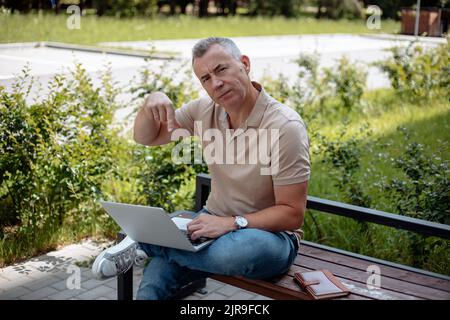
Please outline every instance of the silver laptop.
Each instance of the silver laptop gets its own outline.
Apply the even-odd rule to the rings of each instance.
[[[187,225],[192,219],[177,217],[171,218],[162,208],[146,206],[126,204],[106,201],[101,201],[102,206],[107,212],[117,223],[127,235],[136,241],[146,243],[195,252],[200,250],[212,243],[215,240],[203,237],[192,241],[187,234]]]

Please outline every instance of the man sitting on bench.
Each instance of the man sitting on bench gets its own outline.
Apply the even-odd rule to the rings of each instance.
[[[188,232],[193,240],[203,237],[217,238],[212,244],[198,252],[192,252],[143,243],[136,243],[128,237],[115,246],[105,250],[98,258],[91,271],[100,278],[115,276],[133,264],[133,259],[120,259],[114,255],[128,253],[128,257],[153,258],[145,268],[136,299],[171,299],[185,284],[216,274],[233,276],[238,275],[253,279],[267,279],[287,272],[296,257],[300,239],[296,231],[303,225],[307,196],[307,183],[310,174],[309,153],[309,141],[304,123],[298,113],[269,96],[259,84],[250,80],[250,58],[243,55],[231,39],[214,37],[199,41],[193,48],[192,64],[194,72],[208,95],[192,101],[175,110],[170,99],[163,92],[154,92],[148,95],[135,120],[134,138],[137,143],[149,146],[164,145],[182,136],[195,135],[200,137],[211,179],[211,192],[205,206],[188,226]]]

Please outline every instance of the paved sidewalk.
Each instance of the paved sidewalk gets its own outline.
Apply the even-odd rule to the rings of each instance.
[[[25,262],[13,265],[0,269],[0,300],[117,300],[117,282],[115,278],[100,281],[92,277],[90,266],[94,259],[101,251],[113,243],[98,243],[89,240],[76,244],[66,246],[60,249],[31,259]],[[270,299],[208,278],[205,292],[201,293],[197,292],[184,299],[188,300],[263,300]],[[134,267],[134,295],[135,297],[143,269]]]

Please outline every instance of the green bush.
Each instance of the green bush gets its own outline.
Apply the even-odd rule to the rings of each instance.
[[[443,155],[448,152],[448,142],[444,140],[441,144],[441,150],[435,150],[430,156],[429,152],[425,152],[425,146],[411,140],[410,135],[403,127],[400,130],[404,137],[405,150],[398,157],[390,158],[392,165],[403,172],[403,176],[389,179],[380,185],[384,194],[388,196],[390,200],[395,206],[397,213],[411,217],[444,224],[450,224],[450,196],[448,192],[450,189],[449,177],[450,169],[448,160],[443,159]]]
[[[380,206],[391,208],[392,212],[428,221],[450,224],[449,171],[448,161],[444,158],[448,151],[447,142],[441,142],[441,150],[431,150],[420,144],[411,140],[409,133],[404,129],[399,129],[404,136],[403,144],[396,147],[396,149],[404,149],[397,155],[391,151],[375,154],[372,146],[377,144],[376,140],[368,143],[371,133],[364,126],[358,137],[346,135],[346,123],[334,140],[317,134],[312,137],[313,143],[319,146],[314,154],[313,161],[321,160],[321,171],[326,172],[324,178],[329,183],[333,182],[337,192],[336,199],[342,202],[375,209]],[[351,221],[347,218],[333,217],[309,210],[305,224],[308,240],[319,242],[356,252],[442,273],[449,275],[450,241],[436,237],[427,236],[407,231],[391,229],[363,222]],[[378,173],[375,168],[389,167],[395,170],[389,177]],[[361,158],[364,153],[371,155],[370,166],[362,166]],[[334,228],[328,228],[329,223]]]
[[[396,47],[391,50],[393,57],[387,60],[376,63],[374,64],[387,74],[394,89],[405,98],[414,99],[429,99],[438,96],[442,96],[450,98],[450,55],[449,50],[450,38],[448,38],[446,44],[442,44],[436,49],[425,49],[413,42],[407,48]]]
[[[449,151],[447,142],[442,142],[442,149],[433,151],[431,155],[425,151],[425,146],[411,140],[410,133],[404,128],[399,129],[403,135],[405,149],[399,156],[390,158],[391,164],[402,171],[403,175],[397,177],[384,179],[379,185],[383,194],[394,206],[397,213],[419,219],[450,225],[450,201],[449,162],[441,156]],[[409,263],[414,266],[419,267],[435,264],[435,268],[441,272],[448,272],[448,261],[450,260],[449,241],[438,238],[432,238],[409,232],[402,232],[408,241],[409,251]],[[441,255],[434,255],[433,252],[441,252]]]
[[[39,102],[29,105],[25,101],[31,87],[27,89],[23,86],[30,77],[28,70],[24,70],[23,76],[18,80],[12,93],[7,92],[4,87],[0,87],[0,192],[1,240],[5,241],[20,242],[31,251],[41,241],[40,237],[49,237],[67,224],[76,226],[76,230],[81,234],[92,234],[102,228],[106,217],[99,209],[97,201],[102,198],[102,185],[115,174],[115,152],[122,142],[117,135],[118,128],[112,127],[113,114],[117,106],[114,102],[117,91],[114,87],[108,70],[104,72],[102,89],[95,88],[86,72],[81,66],[77,65],[70,78],[57,74],[50,82],[48,95]],[[2,250],[8,244],[3,243]]]
[[[316,155],[321,155],[322,163],[330,167],[329,174],[330,180],[335,180],[335,185],[341,193],[343,198],[342,202],[364,207],[371,207],[371,197],[366,192],[364,185],[366,178],[360,177],[361,165],[361,156],[363,152],[367,152],[368,150],[363,149],[363,141],[367,140],[371,134],[370,130],[365,126],[361,128],[359,137],[352,136],[346,137],[346,125],[345,122],[336,140],[330,140],[319,134],[314,135],[316,143],[319,147],[316,151]]]
[[[284,90],[290,93],[285,95],[290,97],[289,101],[301,115],[304,115],[306,119],[310,120],[319,113],[323,113],[328,105],[332,108],[338,108],[342,106],[347,111],[351,111],[352,108],[358,108],[361,103],[362,97],[366,87],[367,74],[364,67],[358,64],[351,63],[345,56],[339,59],[335,67],[327,68],[319,68],[319,59],[318,54],[301,54],[295,61],[299,68],[297,82],[291,87],[287,86]]]
[[[323,81],[323,77],[319,68],[319,58],[318,54],[301,54],[295,61],[299,68],[298,77],[298,81],[293,89],[294,105],[298,105],[301,110],[309,106],[316,106],[320,109],[322,109],[325,101],[328,97],[326,91]]]
[[[351,62],[344,56],[339,61],[335,69],[329,68],[324,68],[325,78],[323,81],[328,84],[328,88],[331,90],[331,94],[339,99],[341,105],[348,109],[354,108],[359,106],[366,86],[367,74],[363,67],[357,64]]]

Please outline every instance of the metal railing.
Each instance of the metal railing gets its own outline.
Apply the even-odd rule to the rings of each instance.
[[[433,236],[450,239],[450,226],[433,222],[404,216],[358,206],[323,199],[308,195],[306,208],[310,209],[347,217],[360,221],[364,221],[392,227],[405,230],[411,231],[429,236]],[[206,202],[211,186],[211,181],[209,175],[205,174],[199,174],[196,178],[196,192],[195,207],[196,211],[200,210]]]

